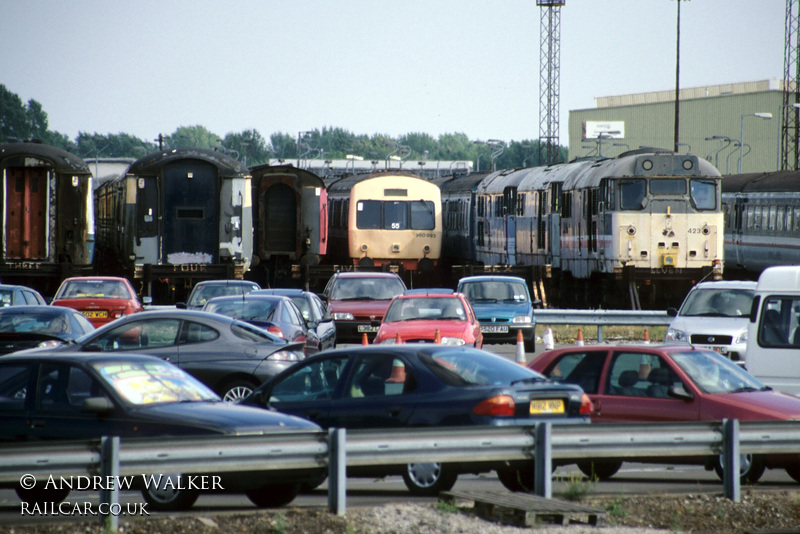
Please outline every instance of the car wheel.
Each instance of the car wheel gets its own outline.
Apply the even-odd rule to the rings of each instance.
[[[246,494],[253,504],[262,508],[270,508],[279,507],[288,504],[293,501],[300,491],[300,486],[296,484],[280,484],[247,491]]]
[[[532,492],[534,488],[534,478],[535,472],[534,463],[532,462],[521,468],[513,468],[497,469],[498,478],[503,486],[510,491],[515,492]]]
[[[18,497],[21,501],[32,504],[55,503],[59,503],[65,500],[70,493],[70,489],[56,488],[41,488],[35,487],[30,489],[17,486],[15,490]]]
[[[142,494],[149,506],[158,511],[176,511],[190,509],[199,497],[199,492],[196,490],[179,489],[181,481],[181,475],[172,474],[170,475],[155,476],[146,488],[142,489]],[[158,481],[158,486],[153,483]]]
[[[450,490],[454,485],[457,479],[458,473],[451,468],[438,462],[431,463],[416,463],[408,464],[402,474],[403,479],[406,486],[413,495],[420,496],[436,496],[439,492]]]
[[[585,462],[578,462],[577,466],[580,470],[585,475],[591,480],[597,480],[601,481],[609,479],[617,473],[621,467],[622,463],[621,461],[587,461]]]
[[[765,470],[764,459],[757,455],[747,454],[740,454],[740,484],[746,485],[749,484],[755,484],[761,477]],[[718,477],[724,481],[724,473],[722,465],[722,457],[720,455],[714,465],[714,469]]]
[[[240,402],[251,393],[257,386],[253,382],[245,380],[237,380],[228,383],[222,390],[223,391],[222,396],[223,401],[236,403]]]

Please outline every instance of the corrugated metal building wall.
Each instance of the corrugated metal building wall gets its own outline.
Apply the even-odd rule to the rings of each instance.
[[[739,151],[738,145],[742,129],[742,115],[757,113],[772,113],[772,120],[747,115],[743,122],[744,156],[742,160],[742,172],[774,171],[777,167],[781,107],[783,103],[783,81],[773,80],[682,89],[680,107],[680,152],[688,152],[710,160],[724,174],[737,174]],[[657,92],[596,98],[598,108],[569,111],[569,159],[597,154],[598,143],[604,157],[611,157],[642,146],[672,149],[674,142],[674,90]],[[603,136],[582,140],[585,121],[624,122],[624,138]],[[715,136],[730,138],[730,143],[723,139],[705,140]]]

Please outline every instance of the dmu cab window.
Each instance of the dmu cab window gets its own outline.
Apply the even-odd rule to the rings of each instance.
[[[628,179],[620,181],[619,189],[620,193],[620,208],[623,210],[641,210],[644,206],[644,200],[646,192],[646,180],[642,179]]]
[[[411,229],[418,230],[430,230],[435,228],[435,213],[433,201],[383,201],[372,200],[357,202],[356,225],[358,229],[378,229],[401,230]]]

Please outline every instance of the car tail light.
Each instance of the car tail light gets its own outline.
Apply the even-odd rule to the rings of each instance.
[[[268,327],[268,332],[281,338],[282,339],[284,339],[284,336],[282,332],[279,327],[273,325]]]
[[[473,408],[473,412],[475,415],[498,416],[515,416],[515,403],[513,398],[508,395],[498,395],[484,400]]]
[[[299,361],[303,358],[293,351],[284,350],[280,351],[277,351],[269,355],[266,359],[274,361]]]
[[[592,402],[588,395],[584,393],[581,396],[581,402],[580,409],[579,413],[583,415],[591,415],[594,411],[594,407]]]

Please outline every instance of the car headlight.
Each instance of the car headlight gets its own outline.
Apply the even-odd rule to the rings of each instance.
[[[687,334],[683,331],[676,329],[668,329],[665,337],[665,341],[688,342],[688,338]]]
[[[736,336],[736,337],[734,341],[735,344],[743,344],[747,342],[748,337],[748,333],[749,332],[745,331]]]
[[[531,316],[527,315],[518,315],[520,316],[516,316],[512,319],[512,323],[530,323],[533,321],[532,320]]]
[[[334,312],[332,315],[334,321],[341,320],[350,321],[354,320],[354,317],[352,313],[344,312]]]
[[[274,361],[299,361],[303,359],[302,355],[294,351],[284,350],[280,350],[282,351],[277,351],[269,355],[266,359]]]
[[[466,343],[464,339],[455,337],[442,337],[441,340],[441,344],[444,345],[458,345],[456,346],[465,345],[465,342]]]

